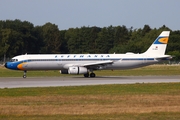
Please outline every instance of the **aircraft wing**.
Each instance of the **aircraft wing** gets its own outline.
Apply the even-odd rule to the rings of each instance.
[[[98,62],[86,63],[81,66],[87,67],[90,66],[102,65],[111,64],[114,62],[109,60],[107,61],[102,61]]]
[[[108,61],[103,61],[88,63],[83,64],[81,65],[90,69],[96,70],[106,68],[106,66],[113,63],[113,61],[107,60]]]
[[[68,64],[64,65],[64,68],[68,69],[69,67],[73,66],[77,66],[86,67],[90,69],[95,69],[93,70],[102,69],[100,68],[107,66],[105,65],[111,64],[114,62],[110,60],[106,60],[108,61],[104,61],[92,62],[86,63],[72,64]]]

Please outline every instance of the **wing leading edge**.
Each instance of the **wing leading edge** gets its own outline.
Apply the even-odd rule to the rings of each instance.
[[[110,60],[107,61],[103,61],[90,63],[82,64],[82,66],[86,67],[91,66],[95,66],[98,65],[96,66],[101,65],[112,64],[114,62]]]
[[[82,64],[82,66],[87,68],[91,70],[96,70],[103,69],[107,67],[107,65],[113,64],[113,61],[109,60],[105,61],[103,61],[88,63]]]

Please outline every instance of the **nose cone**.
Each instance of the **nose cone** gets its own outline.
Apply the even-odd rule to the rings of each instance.
[[[13,69],[13,64],[10,62],[6,62],[4,66],[9,69]]]
[[[9,69],[16,70],[18,70],[17,66],[20,64],[17,62],[6,62],[4,66]]]

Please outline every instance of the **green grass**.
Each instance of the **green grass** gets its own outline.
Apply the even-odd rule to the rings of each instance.
[[[111,120],[109,119],[118,120],[142,120],[146,119],[151,120],[180,120],[180,110],[179,112],[180,104],[180,83],[159,83],[157,84],[141,84],[119,85],[103,85],[71,87],[55,87],[33,88],[14,88],[10,89],[8,88],[4,89],[0,89],[0,119],[12,120],[27,120],[31,119],[38,120],[90,120]],[[150,112],[145,110],[141,112],[135,109],[139,109],[142,111],[147,108],[152,108]],[[169,109],[163,109],[159,111],[155,111],[160,107],[167,108]],[[123,106],[127,107],[128,111],[124,112],[118,110],[126,110]],[[131,112],[131,108],[136,110],[133,112]],[[107,111],[100,112],[107,108]],[[173,110],[174,106],[176,107],[175,111]],[[98,110],[98,112],[93,112],[94,110]],[[76,113],[75,111],[82,111]],[[92,111],[91,113],[87,111]],[[1,111],[4,110],[4,112]]]
[[[147,75],[180,75],[180,65],[175,66],[171,65],[151,65],[153,66],[149,66],[136,69],[124,70],[107,70],[93,71],[95,72],[97,76],[131,76],[136,75],[140,76]],[[60,74],[59,71],[55,70],[49,70],[47,71],[28,71],[27,74],[28,77],[50,77],[55,76],[53,77],[68,76],[75,76],[73,75]],[[9,70],[5,68],[1,67],[0,68],[0,77],[21,77],[23,75],[23,71],[19,71]],[[80,76],[82,76],[81,74]]]
[[[172,95],[177,94],[175,95],[180,95],[180,83],[171,83],[165,84],[167,83],[155,84],[144,84],[136,83],[138,84],[126,85],[104,85],[86,86],[81,86],[63,87],[49,87],[31,88],[16,88],[10,89],[8,88],[0,89],[0,97],[5,97],[10,96],[14,97],[23,96],[35,96],[54,95],[71,95],[69,96],[78,95],[104,95],[102,94],[111,95],[126,95],[145,94],[165,94]]]
[[[109,115],[105,114],[99,115],[54,115],[48,116],[50,115],[44,116],[40,115],[28,116],[0,116],[0,119],[5,120],[179,120],[180,118],[180,116],[178,112],[176,113],[172,112],[174,113],[159,113],[141,114],[119,114]]]
[[[0,89],[0,119],[11,120],[27,120],[31,119],[38,120],[95,120],[120,120],[145,120],[143,119],[152,120],[180,120],[180,83],[169,83],[147,84],[138,84],[122,85],[101,85],[89,86],[55,87],[29,88],[14,88],[10,89],[8,88]],[[113,71],[109,70],[95,71],[97,76],[126,76],[137,75],[141,76],[146,75],[180,75],[180,66],[156,65],[130,70],[115,70]],[[60,71],[28,71],[27,74],[28,77],[49,77],[54,76],[58,77],[65,76],[75,76],[73,75],[63,75],[58,72]],[[2,67],[0,69],[0,77],[20,77],[23,75],[23,71],[15,71],[6,69]]]

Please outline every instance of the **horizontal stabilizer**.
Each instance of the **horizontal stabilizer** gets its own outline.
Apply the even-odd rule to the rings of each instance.
[[[154,59],[158,60],[169,60],[173,58],[173,56],[169,55],[165,55],[163,56],[159,56]]]

